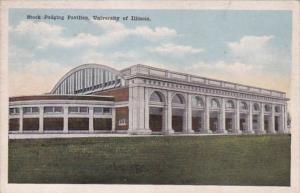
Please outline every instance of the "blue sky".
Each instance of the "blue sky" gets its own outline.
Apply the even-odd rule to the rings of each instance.
[[[50,91],[52,87],[65,72],[81,64],[90,62],[104,64],[120,69],[139,63],[203,76],[284,91],[288,92],[291,63],[291,40],[292,24],[291,11],[254,11],[166,10],[80,10],[12,9],[9,13],[9,69],[14,78],[10,82],[10,95],[39,94]],[[26,15],[81,15],[90,17],[90,21],[50,20],[43,20],[35,21],[26,19]],[[98,21],[92,20],[92,15],[105,16],[148,16],[152,21],[121,21],[117,22],[111,21]]]

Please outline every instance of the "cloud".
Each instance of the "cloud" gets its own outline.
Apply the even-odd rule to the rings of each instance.
[[[233,80],[238,79],[237,77],[251,76],[254,74],[261,73],[262,66],[260,66],[248,64],[237,62],[232,62],[218,61],[216,62],[207,63],[203,62],[198,62],[191,65],[187,65],[182,68],[185,72],[196,73],[196,75],[205,76],[209,75],[209,77],[218,79],[221,76],[226,75],[227,79],[229,78]]]
[[[182,45],[178,45],[170,43],[166,44],[163,44],[157,47],[147,49],[150,51],[150,52],[162,54],[170,54],[179,55],[181,56],[187,54],[197,54],[203,52],[203,49],[196,48],[190,47],[192,46]]]
[[[289,77],[281,74],[265,73],[264,66],[262,65],[256,65],[249,63],[243,63],[236,61],[237,62],[216,61],[218,62],[209,63],[199,62],[189,66],[187,65],[182,67],[181,71],[200,76],[220,80],[238,83],[253,86],[271,89],[285,91],[283,92],[288,92],[289,86]]]
[[[228,43],[228,46],[234,54],[239,55],[247,55],[251,54],[256,53],[259,51],[266,49],[266,48],[268,44],[274,37],[273,35],[268,35],[270,36],[264,35],[266,36],[243,36],[240,40],[236,42],[232,42]]]
[[[50,44],[55,45],[61,47],[71,47],[79,45],[84,45],[97,46],[101,44],[101,40],[99,37],[92,35],[88,33],[80,33],[70,38],[55,37],[57,38],[55,40],[51,39],[45,40],[47,43],[48,46]]]
[[[255,36],[243,36],[239,40],[225,43],[230,52],[227,59],[217,58],[213,61],[207,62],[195,61],[196,56],[203,52],[203,49],[187,45],[183,45],[172,43],[161,43],[161,41],[167,42],[178,35],[176,30],[163,26],[152,27],[144,26],[127,27],[123,23],[110,21],[92,22],[92,27],[96,27],[100,34],[92,34],[87,31],[71,36],[67,36],[65,27],[42,22],[22,21],[17,26],[9,28],[12,32],[25,38],[36,38],[41,49],[50,46],[55,46],[65,48],[87,45],[90,48],[82,50],[81,54],[74,54],[73,60],[79,63],[97,63],[107,65],[117,69],[122,69],[132,65],[140,63],[156,67],[208,77],[258,86],[286,91],[288,88],[288,78],[282,74],[268,71],[275,65],[284,64],[288,62],[284,51],[277,50],[270,45],[275,38],[273,35]],[[10,72],[10,95],[39,94],[49,92],[54,85],[69,69],[63,66],[61,62],[50,62],[46,60],[41,60],[35,59],[35,52],[18,48],[16,45],[10,48],[10,64],[19,67]],[[116,44],[125,40],[129,37],[142,38],[148,41],[155,41],[161,45],[136,50],[118,51]],[[148,52],[159,54],[166,57],[154,56]],[[68,63],[70,59],[66,58],[63,62]],[[99,48],[104,51],[99,52]]]
[[[244,63],[249,63],[262,65],[267,66],[271,66],[278,63],[280,61],[286,60],[286,56],[282,56],[280,52],[280,50],[276,50],[276,48],[271,46],[271,42],[275,37],[272,35],[265,35],[263,36],[246,36],[242,37],[239,41],[235,42],[231,42],[227,44],[231,54],[232,54],[232,60],[235,60]]]
[[[9,58],[10,62],[14,63],[14,61],[17,62],[24,61],[24,59],[32,59],[34,56],[34,54],[30,51],[26,49],[18,47],[14,45],[9,45]]]
[[[245,63],[238,60],[232,61],[228,61],[220,60],[213,62],[207,62],[199,61],[195,62],[183,63],[180,65],[176,65],[170,61],[166,60],[159,60],[154,57],[147,57],[147,55],[141,55],[141,53],[135,51],[113,52],[109,54],[102,53],[94,50],[90,50],[81,57],[81,63],[98,63],[108,65],[119,70],[130,66],[136,64],[143,64],[159,68],[192,74],[199,76],[221,80],[234,82],[249,85],[278,90],[287,91],[289,87],[289,82],[288,77],[280,74],[268,73],[265,72],[265,66],[261,64]]]
[[[147,26],[138,26],[134,28],[128,28],[121,23],[113,21],[100,22],[98,21],[99,22],[94,22],[101,30],[102,28],[104,32],[103,34],[99,36],[99,43],[104,46],[110,45],[118,43],[122,41],[128,37],[139,37],[149,41],[156,41],[161,40],[165,38],[172,38],[176,36],[177,34],[176,30],[168,28],[169,27],[159,27],[151,28]]]
[[[154,40],[167,37],[175,37],[177,34],[176,30],[166,27],[162,26],[151,28],[147,26],[138,26],[134,28],[128,28],[123,24],[119,22],[113,21],[95,21],[95,19],[92,23],[96,24],[99,28],[103,29],[108,34],[105,34],[109,36],[113,32],[112,36],[115,37],[126,37],[131,35],[138,36],[142,37],[149,40]]]
[[[125,52],[118,51],[107,54],[98,51],[92,50],[88,50],[86,53],[81,56],[80,61],[82,63],[94,63],[108,65],[116,69],[120,70],[135,64],[140,63],[141,60],[142,62],[142,59],[140,55],[134,51],[123,51]]]
[[[44,60],[39,60],[37,61],[33,61],[27,64],[22,68],[17,70],[9,70],[9,95],[12,96],[24,95],[41,94],[49,92],[55,84],[70,68],[64,67],[59,63],[55,63]]]
[[[73,46],[87,44],[87,45],[96,46],[100,44],[100,40],[99,37],[93,35],[88,33],[80,33],[72,37],[65,37],[62,33],[66,30],[64,27],[52,24],[49,24],[44,22],[22,21],[15,28],[11,27],[11,31],[21,35],[24,35],[24,37],[29,37],[34,39],[38,41],[39,43],[38,47],[40,48],[44,48],[50,45],[52,45],[62,47],[71,47]]]
[[[10,27],[11,31],[21,35],[32,37],[40,43],[39,48],[44,48],[50,45],[61,47],[66,47],[66,48],[80,45],[99,46],[105,46],[119,42],[130,36],[140,37],[147,40],[154,41],[169,37],[173,37],[177,35],[176,31],[167,27],[159,27],[151,28],[147,26],[138,26],[134,28],[128,28],[121,23],[112,21],[108,22],[93,22],[91,23],[104,31],[98,35],[94,35],[90,33],[80,33],[74,36],[69,37],[63,34],[67,29],[64,27],[56,25],[43,22],[22,21],[15,27]]]
[[[149,65],[153,67],[161,68],[165,69],[180,70],[180,68],[177,68],[173,63],[169,63],[165,61],[163,62],[158,61],[157,59],[147,55],[146,56],[134,50],[124,51],[118,51],[112,52],[109,54],[104,53],[94,50],[89,50],[84,54],[82,55],[80,60],[78,60],[82,63],[94,63],[108,65],[116,69],[121,70],[127,67],[129,67],[136,64],[140,64]]]
[[[160,39],[166,37],[173,37],[177,35],[177,32],[173,29],[172,29],[165,27],[156,27],[153,29],[150,28],[146,26],[139,26],[132,30],[129,30],[129,33],[132,33],[133,35],[137,35],[145,38],[151,40]]]
[[[126,30],[126,28],[123,23],[112,21],[104,21],[92,20],[92,23],[96,25],[103,30],[107,32],[116,31],[121,31]]]
[[[24,21],[21,21],[15,28],[11,28],[9,29],[13,31],[22,34],[32,33],[32,35],[47,36],[55,36],[60,34],[64,29],[65,28],[57,25],[50,24],[43,22]]]

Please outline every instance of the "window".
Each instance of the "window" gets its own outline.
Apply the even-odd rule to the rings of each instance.
[[[27,114],[32,112],[31,109],[31,107],[24,107],[23,110],[24,114]]]
[[[157,91],[156,91],[152,93],[150,97],[150,101],[159,102],[163,102],[163,99],[162,94]]]
[[[241,107],[240,105],[241,110],[247,110],[248,108],[246,102],[241,102]]]
[[[99,114],[99,113],[103,113],[103,108],[101,107],[94,107],[94,113]]]
[[[226,102],[226,108],[229,109],[234,109],[234,102],[231,100],[230,100]]]
[[[78,107],[69,107],[68,109],[69,113],[77,113],[78,111]]]
[[[182,96],[178,94],[177,94],[173,97],[172,102],[174,104],[184,104],[184,100]]]
[[[275,109],[276,114],[277,113],[281,112],[281,107],[280,106],[276,106]]]
[[[44,113],[62,113],[63,111],[63,107],[55,107],[51,106],[53,107],[49,106],[45,106],[47,107],[44,107]]]
[[[272,111],[271,110],[271,106],[267,104],[266,103],[265,107],[264,107],[266,112]]]
[[[120,126],[126,126],[127,125],[126,120],[124,117],[123,119],[119,119],[118,124]]]
[[[112,130],[112,119],[110,118],[94,118],[93,121],[94,129],[95,131],[100,130]]]
[[[203,102],[201,98],[202,97],[196,96],[192,98],[192,103],[193,107],[197,107],[200,108],[198,107],[202,108],[204,105],[203,106]]]
[[[44,113],[53,113],[53,107],[44,107]]]
[[[12,115],[18,115],[19,113],[19,108],[9,108],[9,114]]]
[[[102,108],[104,107],[94,107],[94,113],[97,114],[111,114],[112,113],[112,109],[107,107]]]
[[[32,107],[32,113],[38,113],[39,112],[39,108],[37,107]]]
[[[259,111],[259,106],[256,102],[253,106],[254,110],[255,111]]]
[[[23,107],[23,110],[24,114],[35,114],[39,113],[39,108],[37,107]]]
[[[216,99],[212,99],[210,105],[211,108],[214,109],[219,108],[219,104],[217,100]]]
[[[88,107],[79,107],[79,112],[82,113],[87,113],[88,111]]]
[[[9,121],[9,131],[18,131],[19,129],[19,118],[10,118]]]
[[[59,112],[63,112],[63,107],[54,107],[54,112],[58,113]]]
[[[70,114],[71,113],[84,113],[82,114],[88,113],[88,107],[70,107],[68,109]]]
[[[106,114],[111,114],[111,108],[103,108],[103,113]]]

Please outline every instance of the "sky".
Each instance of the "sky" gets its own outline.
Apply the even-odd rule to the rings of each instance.
[[[200,76],[288,92],[291,69],[291,52],[292,20],[291,11],[238,11],[206,10],[114,10],[92,9],[88,10],[60,9],[10,9],[9,14],[9,96],[40,94],[49,92],[58,80],[71,69],[85,63],[95,63],[107,65],[119,70],[135,64],[143,64],[175,71],[184,72]],[[55,15],[64,16],[65,20],[33,20],[27,19],[27,15]],[[95,16],[120,16],[120,21],[99,21],[91,19]],[[132,16],[149,17],[151,21],[122,21],[124,16]],[[67,15],[78,16],[87,16],[90,20],[67,20]]]

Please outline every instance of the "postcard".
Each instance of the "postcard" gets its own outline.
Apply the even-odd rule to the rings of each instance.
[[[6,192],[186,192],[299,192],[299,187],[299,96],[299,1],[150,1],[56,1],[4,1],[1,5],[1,137],[1,191]]]

